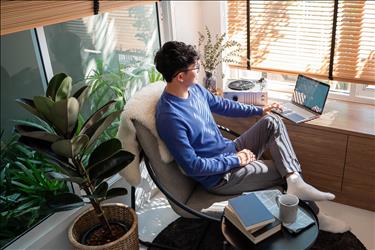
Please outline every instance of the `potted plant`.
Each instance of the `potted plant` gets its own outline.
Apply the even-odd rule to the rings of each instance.
[[[57,165],[59,171],[49,173],[53,178],[77,183],[83,191],[81,195],[70,193],[64,193],[46,198],[48,205],[58,211],[76,208],[90,202],[92,207],[78,217],[69,230],[69,239],[75,249],[88,249],[92,248],[97,249],[99,244],[101,248],[122,249],[138,249],[137,218],[133,210],[122,204],[110,204],[102,205],[103,201],[110,198],[127,194],[127,190],[123,188],[109,188],[106,179],[119,172],[133,160],[134,155],[122,149],[121,142],[115,138],[110,139],[98,145],[97,139],[122,111],[110,112],[110,108],[114,105],[116,101],[110,101],[96,111],[85,121],[81,120],[80,110],[89,91],[89,86],[83,86],[72,95],[72,78],[63,73],[57,74],[49,81],[45,96],[36,96],[32,99],[18,99],[17,102],[28,111],[41,120],[45,126],[36,126],[20,124],[16,125],[16,131],[21,135],[18,141],[44,154],[49,160]]]
[[[198,46],[200,53],[200,57],[201,63],[204,68],[205,72],[205,76],[203,81],[206,88],[210,91],[214,93],[216,92],[216,80],[214,77],[214,72],[216,68],[221,62],[232,63],[237,62],[236,58],[240,57],[242,51],[241,44],[233,40],[226,40],[226,33],[221,34],[220,37],[217,33],[215,36],[215,40],[213,40],[211,33],[206,25],[205,28],[206,36],[200,32],[198,32],[199,35]]]

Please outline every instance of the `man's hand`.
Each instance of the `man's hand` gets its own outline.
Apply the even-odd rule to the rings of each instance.
[[[244,166],[250,163],[251,162],[256,160],[256,156],[251,151],[247,149],[240,150],[242,151],[237,152],[237,156],[238,156],[240,162],[240,166]]]
[[[278,103],[272,103],[271,105],[267,105],[263,107],[263,115],[265,115],[269,113],[270,111],[271,113],[271,109],[281,109],[282,111],[282,105]]]

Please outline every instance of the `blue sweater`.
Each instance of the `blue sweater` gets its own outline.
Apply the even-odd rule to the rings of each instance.
[[[156,127],[160,137],[164,142],[176,161],[182,168],[186,174],[194,179],[207,189],[213,187],[218,183],[225,173],[232,169],[240,166],[239,160],[236,154],[236,150],[234,142],[223,137],[216,125],[211,112],[226,116],[237,117],[245,117],[262,114],[262,108],[251,105],[245,105],[230,100],[215,96],[198,84],[194,84],[189,89],[189,95],[187,99],[183,99],[170,94],[164,91],[156,107]]]

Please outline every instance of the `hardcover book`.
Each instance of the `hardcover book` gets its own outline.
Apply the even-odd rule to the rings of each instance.
[[[250,230],[249,231],[244,228],[238,218],[234,213],[229,206],[227,206],[224,211],[224,215],[227,220],[230,224],[231,223],[249,239],[255,244],[267,238],[281,230],[281,222],[277,219],[275,219],[272,223],[254,228]]]
[[[256,228],[266,225],[275,221],[275,218],[257,197],[253,192],[248,194],[239,196],[228,200],[228,205],[232,210],[239,220],[242,225],[247,231]]]

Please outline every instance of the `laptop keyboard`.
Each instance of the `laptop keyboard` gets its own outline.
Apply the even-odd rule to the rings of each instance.
[[[288,114],[283,114],[291,120],[296,121],[300,121],[305,119],[306,118],[296,113],[293,112]]]

